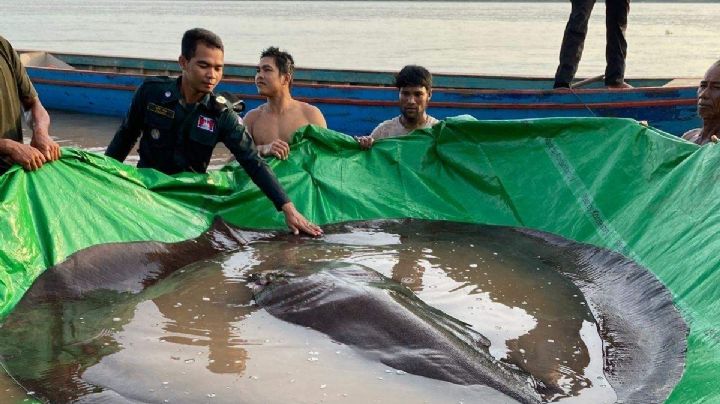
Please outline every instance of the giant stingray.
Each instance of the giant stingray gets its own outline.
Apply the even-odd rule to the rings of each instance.
[[[279,273],[273,270],[251,275],[257,304],[280,319],[317,330],[389,366],[415,374],[463,385],[487,385],[521,402],[538,402],[541,398],[528,381],[532,380],[521,363],[504,364],[488,355],[486,339],[467,325],[429,306],[418,299],[406,288],[366,267],[338,262],[311,268],[287,268]],[[619,399],[625,402],[650,402],[663,401],[683,373],[686,326],[672,304],[670,295],[651,273],[618,254],[534,232],[524,232],[528,240],[527,248],[540,244],[561,245],[565,251],[557,270],[576,284],[595,309],[603,335],[613,340],[614,349],[606,354],[606,373]],[[27,293],[17,311],[53,300],[81,299],[89,295],[100,296],[107,292],[113,298],[132,296],[188,264],[237,248],[250,241],[258,239],[282,239],[287,236],[245,232],[217,220],[209,231],[195,239],[173,244],[146,242],[95,246],[75,254],[63,263],[45,272]],[[29,385],[47,399],[63,401],[80,397],[75,393],[59,394],[63,390],[47,384]],[[446,223],[446,231],[476,232],[480,226]],[[506,228],[491,228],[503,237],[520,234],[517,230]],[[26,327],[33,325],[11,315],[7,322]],[[326,234],[343,231],[346,227],[340,225],[327,228]],[[107,391],[102,399],[121,399]]]

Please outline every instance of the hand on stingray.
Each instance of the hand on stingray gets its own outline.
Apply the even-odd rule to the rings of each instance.
[[[301,232],[308,234],[316,238],[324,233],[321,228],[308,220],[301,214],[297,210],[292,202],[288,202],[282,206],[282,210],[285,216],[285,220],[288,227],[296,236]]]

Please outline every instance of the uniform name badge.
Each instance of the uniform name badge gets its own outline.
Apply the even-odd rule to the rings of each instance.
[[[215,120],[211,118],[210,118],[200,115],[198,119],[197,127],[199,128],[207,131],[214,132],[215,124]]]

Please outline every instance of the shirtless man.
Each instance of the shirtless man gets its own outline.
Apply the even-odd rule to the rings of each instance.
[[[281,159],[286,159],[289,154],[289,143],[293,135],[298,128],[310,124],[325,128],[327,127],[324,116],[318,108],[307,103],[293,99],[290,93],[294,71],[294,60],[290,54],[280,50],[276,47],[270,47],[261,53],[261,57],[257,69],[255,81],[259,94],[267,97],[267,102],[248,112],[244,120],[245,129],[252,135],[259,152],[264,156],[272,155]]]
[[[700,145],[711,143],[717,143],[720,138],[720,60],[718,60],[708,69],[698,88],[697,105],[697,110],[698,114],[703,121],[703,126],[686,132],[682,137],[684,139]]]

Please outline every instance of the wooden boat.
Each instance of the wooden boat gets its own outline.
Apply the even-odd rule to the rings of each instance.
[[[647,122],[652,126],[676,135],[701,125],[696,113],[696,92],[699,79],[674,79],[664,78],[627,80],[636,88],[625,90],[602,89],[600,80],[584,80],[583,87],[564,92],[552,91],[552,78],[466,75],[434,73],[433,78],[434,89],[428,112],[439,119],[451,116],[467,114],[481,120],[515,119],[572,116],[625,117]],[[134,90],[149,75],[179,75],[178,61],[31,51],[20,51],[21,57],[34,84],[47,108],[93,114],[121,116],[126,113]],[[352,135],[367,135],[377,124],[398,114],[397,91],[392,85],[393,72],[297,68],[291,93],[295,98],[314,104],[322,110],[331,129]],[[227,64],[225,68],[225,75],[217,90],[233,93],[245,101],[248,111],[265,101],[258,95],[254,83],[255,65]]]

